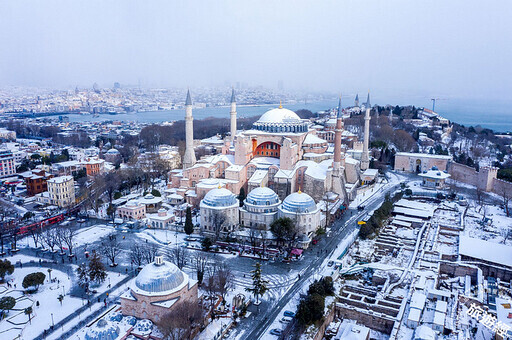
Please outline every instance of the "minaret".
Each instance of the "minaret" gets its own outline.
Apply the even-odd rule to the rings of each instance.
[[[340,96],[335,129],[335,137],[334,154],[333,163],[332,180],[331,191],[338,194],[343,201],[345,201],[347,197],[345,190],[344,178],[341,161],[342,161],[342,156],[341,143],[343,127],[342,115],[342,111],[341,96]]]
[[[236,101],[234,87],[232,90],[230,116],[230,130],[231,134],[230,138],[232,142],[234,142],[235,134],[236,136],[237,126],[237,120]]]
[[[366,106],[366,110],[364,120],[365,120],[364,124],[364,134],[363,151],[361,157],[361,162],[360,166],[363,171],[367,169],[368,169],[369,165],[369,134],[370,118],[371,120],[370,113],[371,108],[370,103],[370,95],[368,91],[368,93],[367,102],[365,106]]]
[[[186,169],[192,167],[196,163],[196,159],[193,144],[193,127],[192,106],[192,102],[189,89],[187,95],[185,106],[186,136],[186,146],[185,153],[183,159],[183,168]]]
[[[355,107],[359,107],[359,101],[358,94],[356,94],[355,100],[354,105],[355,103]]]
[[[370,94],[368,90],[367,100],[366,105],[365,104],[366,108],[371,108],[370,98]]]

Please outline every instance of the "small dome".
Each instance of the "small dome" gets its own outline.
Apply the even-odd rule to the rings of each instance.
[[[279,203],[279,198],[277,194],[271,189],[267,187],[259,187],[254,189],[250,192],[246,198],[245,202],[249,204],[261,206],[272,205]]]
[[[283,123],[300,121],[300,117],[294,112],[290,110],[282,108],[275,108],[277,109],[272,109],[263,114],[258,120],[257,122],[262,123]]]
[[[285,198],[281,207],[284,211],[295,213],[303,213],[314,212],[317,208],[316,204],[313,198],[307,194],[302,192],[297,192],[291,194]]]
[[[233,205],[238,204],[237,198],[232,192],[225,188],[216,188],[218,189],[213,189],[208,192],[205,196],[201,202],[201,204],[204,204],[208,206],[215,207],[227,207]]]
[[[180,286],[185,281],[185,277],[182,271],[175,265],[163,260],[161,264],[152,263],[145,266],[136,277],[135,282],[135,286],[140,289],[147,292],[154,293],[165,292],[173,290]]]
[[[117,149],[113,148],[109,150],[105,153],[107,154],[116,155],[120,153]]]
[[[435,332],[429,327],[425,325],[422,325],[417,328],[416,329],[414,333],[414,340],[435,340],[436,338]]]
[[[115,340],[119,335],[120,331],[119,327],[103,319],[100,319],[95,326],[90,327],[87,331],[85,336],[85,340]]]

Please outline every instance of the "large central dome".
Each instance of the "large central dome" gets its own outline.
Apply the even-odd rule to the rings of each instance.
[[[295,122],[300,121],[300,117],[294,112],[290,110],[283,108],[275,108],[277,109],[272,109],[268,111],[261,116],[257,122],[262,123],[280,123]]]
[[[280,133],[290,132],[294,133],[307,131],[307,123],[301,120],[299,116],[294,112],[290,110],[281,107],[272,109],[264,113],[254,124],[254,129],[267,132]]]

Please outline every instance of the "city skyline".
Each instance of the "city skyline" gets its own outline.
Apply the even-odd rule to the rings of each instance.
[[[495,99],[505,97],[510,90],[508,61],[512,54],[510,39],[505,33],[510,26],[506,19],[512,8],[509,2],[496,2],[493,6],[481,5],[477,2],[438,2],[423,4],[398,1],[384,6],[378,2],[359,3],[353,2],[312,4],[283,2],[278,4],[267,2],[255,4],[228,2],[219,4],[175,2],[171,3],[155,2],[143,5],[135,2],[114,2],[106,5],[92,2],[45,2],[44,7],[32,2],[1,3],[0,41],[5,48],[0,60],[0,86],[15,85],[57,88],[91,85],[96,82],[104,88],[116,82],[153,87],[219,86],[239,82],[276,88],[281,80],[286,90],[355,92],[353,89],[369,88],[383,95],[436,95]],[[501,45],[499,53],[491,52]]]

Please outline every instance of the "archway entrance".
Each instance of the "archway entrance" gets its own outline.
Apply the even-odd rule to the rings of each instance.
[[[416,161],[416,172],[419,173],[421,172],[421,161],[422,160],[418,159]]]

